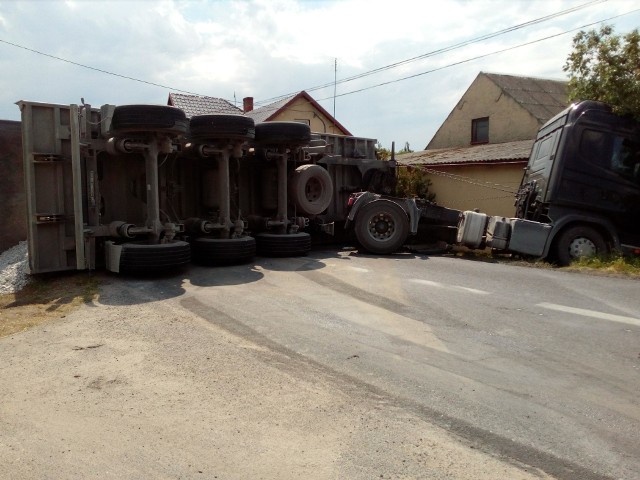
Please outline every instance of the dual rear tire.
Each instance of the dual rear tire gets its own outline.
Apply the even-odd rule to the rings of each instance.
[[[300,232],[293,234],[282,234],[262,233],[256,234],[257,248],[257,254],[266,257],[289,257],[304,256],[308,254],[311,249],[311,235],[305,232]]]
[[[191,248],[187,242],[174,240],[168,243],[150,244],[143,241],[137,241],[120,244],[110,242],[106,243],[108,268],[112,271],[124,274],[139,275],[168,273],[179,270],[187,266],[191,260]]]
[[[163,105],[123,105],[115,107],[111,122],[111,132],[115,135],[138,133],[152,133],[157,132],[172,135],[183,135],[187,133],[189,122],[184,112],[180,109],[175,107]]]
[[[256,253],[256,242],[255,238],[248,236],[236,238],[224,239],[204,237],[195,238],[192,242],[192,254],[194,263],[211,266],[222,265],[228,265],[246,263],[252,260]]]

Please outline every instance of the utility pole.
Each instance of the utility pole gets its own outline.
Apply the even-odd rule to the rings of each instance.
[[[334,65],[334,88],[333,109],[333,114],[334,120],[336,117],[336,98],[337,78],[337,58],[335,58]]]

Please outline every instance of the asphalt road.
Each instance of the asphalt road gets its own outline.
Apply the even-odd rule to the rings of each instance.
[[[307,257],[291,259],[258,259],[252,264],[221,268],[190,267],[186,272],[162,278],[135,279],[103,274],[99,298],[62,319],[0,340],[0,478],[90,478],[300,478],[329,479],[411,478],[438,479],[640,479],[640,281],[445,257],[406,254],[378,257],[348,249],[315,251]]]
[[[261,260],[255,265],[217,271],[212,281],[209,272],[193,269],[182,305],[211,322],[253,342],[312,360],[323,368],[341,375],[356,388],[370,390],[385,401],[414,413],[490,451],[537,468],[557,478],[640,478],[640,293],[638,281],[444,257],[428,257],[409,254],[386,257],[367,256],[348,250],[338,252],[317,252],[305,259]],[[238,284],[237,273],[244,270],[245,278]],[[216,288],[198,288],[199,283]]]

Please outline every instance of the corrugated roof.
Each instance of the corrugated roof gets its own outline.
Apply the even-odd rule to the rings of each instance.
[[[482,73],[490,79],[508,95],[529,112],[541,123],[545,122],[568,106],[567,91],[567,82],[564,81],[490,73]]]
[[[243,111],[224,99],[213,97],[171,93],[169,95],[168,105],[174,106],[183,110],[188,118],[198,115],[221,114],[243,114]]]
[[[524,140],[497,144],[488,144],[454,148],[426,150],[396,156],[397,162],[402,165],[448,165],[482,163],[508,163],[518,161],[527,161],[533,144],[534,140]]]

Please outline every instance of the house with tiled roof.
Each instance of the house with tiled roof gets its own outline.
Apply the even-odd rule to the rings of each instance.
[[[423,151],[398,156],[398,162],[402,165],[422,168],[427,171],[432,184],[430,191],[435,193],[437,202],[448,207],[464,210],[477,208],[491,215],[514,216],[514,194],[518,189],[536,133],[544,123],[568,106],[567,95],[567,82],[555,80],[480,72],[442,124]]]
[[[294,121],[308,124],[313,132],[351,136],[351,133],[304,90],[294,95],[280,99],[272,103],[254,108],[253,97],[246,97],[243,101],[243,108],[246,115],[254,119],[255,123],[270,121]]]
[[[189,118],[195,115],[216,114],[243,114],[254,119],[255,123],[270,121],[294,121],[308,124],[313,132],[351,136],[350,132],[305,91],[301,91],[297,94],[283,98],[271,103],[255,108],[253,97],[244,97],[243,102],[243,108],[241,109],[224,99],[213,97],[174,93],[169,94],[168,104],[182,109]]]

